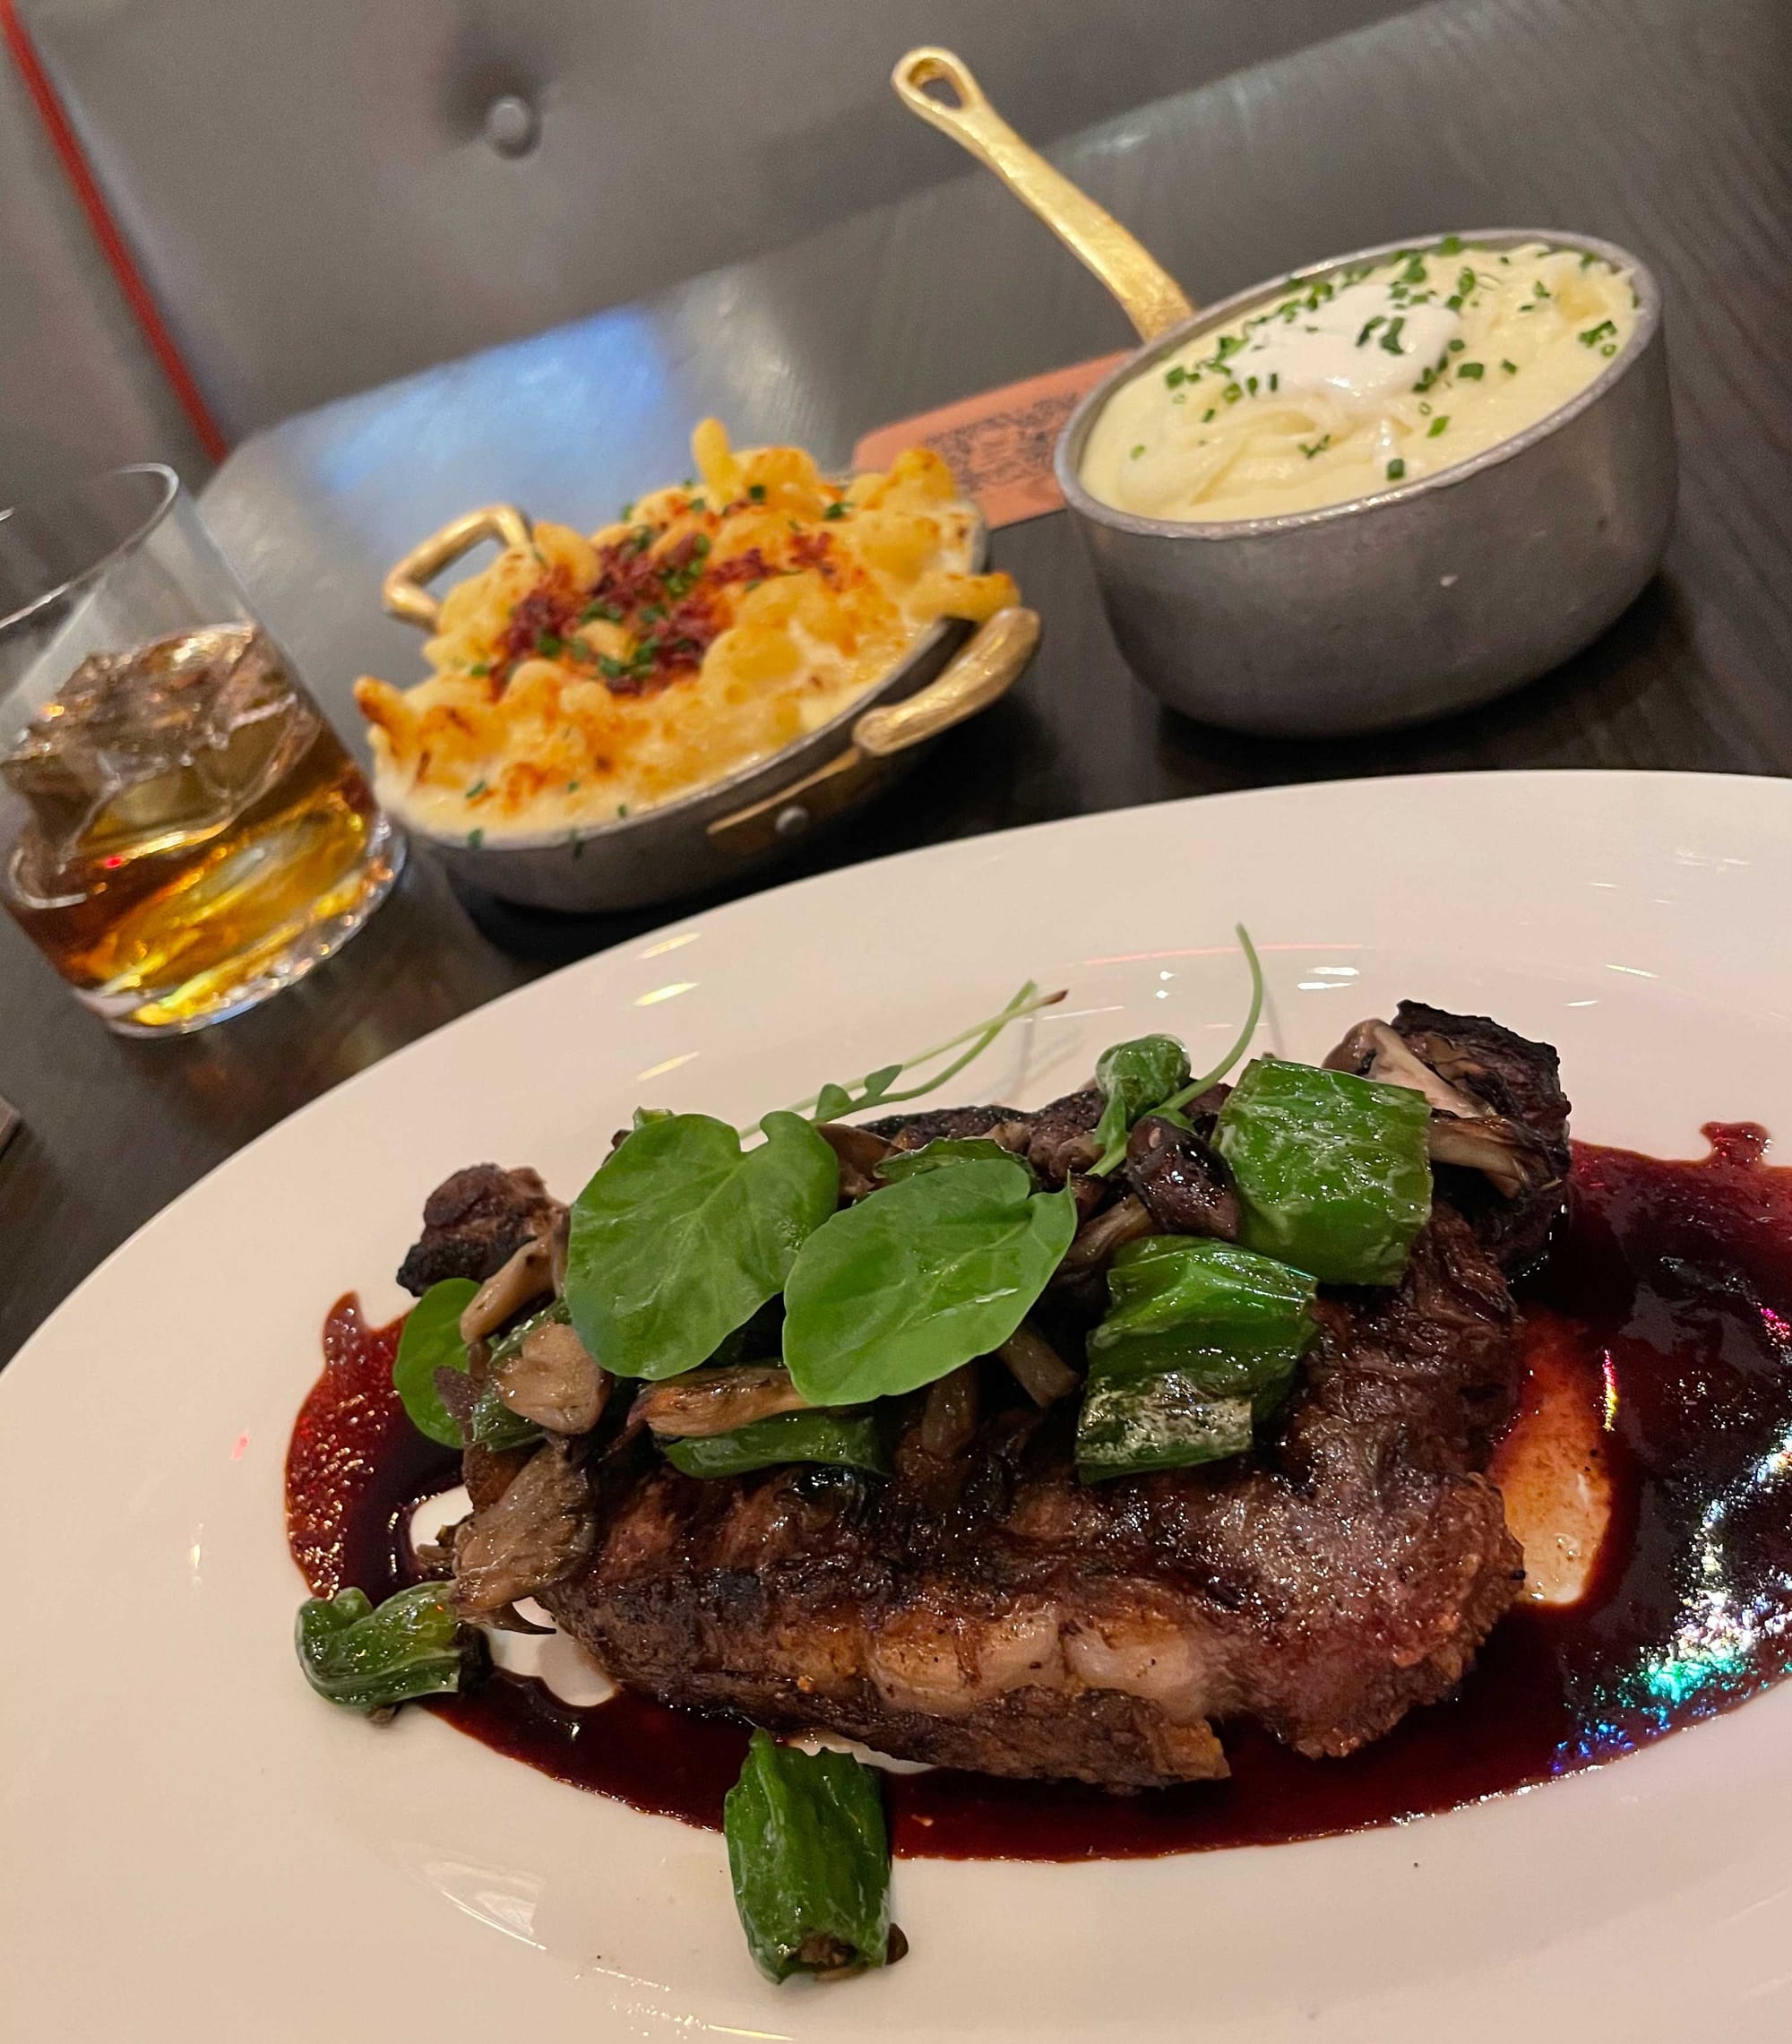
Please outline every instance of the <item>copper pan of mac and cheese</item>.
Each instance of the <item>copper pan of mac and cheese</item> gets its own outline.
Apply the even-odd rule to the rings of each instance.
[[[898,457],[887,472],[830,478],[799,448],[733,449],[719,423],[706,420],[693,436],[697,479],[655,492],[590,536],[499,505],[471,512],[422,542],[385,578],[386,608],[426,631],[426,678],[404,690],[370,676],[357,684],[382,802],[461,877],[503,900],[574,912],[632,909],[725,884],[832,825],[915,762],[929,741],[998,699],[1025,668],[1040,631],[1008,575],[986,572],[986,530],[938,456],[918,447]],[[435,597],[428,584],[484,539],[501,546],[496,560]]]

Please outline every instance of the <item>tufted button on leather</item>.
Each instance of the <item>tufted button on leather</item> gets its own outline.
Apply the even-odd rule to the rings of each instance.
[[[504,156],[519,157],[530,151],[539,138],[539,118],[533,106],[521,96],[507,94],[494,100],[487,112],[484,126],[484,138],[491,148]]]

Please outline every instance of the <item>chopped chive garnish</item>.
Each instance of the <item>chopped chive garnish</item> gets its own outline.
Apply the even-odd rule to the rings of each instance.
[[[1442,415],[1434,418],[1428,429],[1427,437],[1435,437],[1441,435],[1446,428],[1450,422],[1448,415]]]
[[[488,784],[486,779],[480,778],[470,784],[465,791],[465,798],[470,800],[474,799],[487,792]]]
[[[754,483],[748,486],[747,494],[749,499],[754,503],[763,502],[767,495],[766,486],[762,483]]]
[[[1504,373],[1514,374],[1518,373],[1518,366],[1510,360],[1503,358],[1500,365]]]
[[[1271,372],[1269,382],[1269,388],[1271,392],[1276,392],[1279,388],[1279,378],[1278,372]]]
[[[1460,253],[1464,246],[1460,237],[1452,233],[1444,237],[1438,246],[1438,253],[1444,255],[1452,256]]]
[[[1209,423],[1216,417],[1217,408],[1210,407],[1202,413],[1202,423]]]
[[[1451,339],[1447,344],[1447,351],[1452,353],[1462,351],[1467,344],[1460,337]]]
[[[1366,345],[1374,330],[1386,323],[1386,315],[1377,315],[1371,317],[1365,323],[1357,338],[1356,346],[1360,347]]]
[[[1599,351],[1602,357],[1609,358],[1615,356],[1617,351],[1617,343],[1614,341],[1608,341],[1602,346]]]
[[[828,505],[823,514],[825,520],[832,521],[840,519],[847,515],[848,507],[844,501],[837,501]]]
[[[1297,444],[1304,456],[1310,460],[1324,451],[1331,443],[1331,435],[1326,434],[1313,444]]]
[[[1459,379],[1479,380],[1484,376],[1484,365],[1478,362],[1465,362],[1457,365],[1455,374]]]
[[[1129,458],[1133,459],[1141,458],[1145,451],[1144,444],[1137,444],[1131,447]]]
[[[1578,337],[1582,345],[1590,348],[1615,335],[1616,330],[1615,323],[1606,318],[1590,329],[1580,333]]]
[[[1390,353],[1398,355],[1406,351],[1400,343],[1400,335],[1405,323],[1403,315],[1392,318],[1386,331],[1380,338],[1378,345]]]
[[[472,664],[468,670],[470,675],[477,677],[487,677],[490,672],[490,662],[479,661]]]
[[[1388,462],[1386,468],[1386,478],[1391,481],[1397,481],[1404,478],[1406,471],[1406,464],[1403,459],[1396,457]]]
[[[466,842],[468,849],[475,850],[479,849],[483,842],[484,833],[482,828],[475,827],[468,832]]]

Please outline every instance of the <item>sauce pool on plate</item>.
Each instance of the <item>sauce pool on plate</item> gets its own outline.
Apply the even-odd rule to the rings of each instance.
[[[1305,1760],[1254,1727],[1222,1726],[1230,1780],[1123,1797],[1074,1785],[1006,1781],[944,1770],[891,1774],[887,1786],[896,1851],[908,1856],[1064,1860],[1145,1856],[1309,1838],[1403,1822],[1598,1764],[1749,1699],[1792,1670],[1792,1171],[1763,1165],[1764,1132],[1749,1125],[1711,1125],[1710,1157],[1684,1163],[1577,1143],[1568,1220],[1543,1269],[1521,1290],[1529,1344],[1598,1415],[1611,1522],[1584,1596],[1571,1605],[1520,1604],[1497,1626],[1454,1700],[1411,1712],[1391,1734],[1345,1760]],[[390,1386],[398,1328],[368,1329],[346,1298],[325,1323],[325,1367],[301,1410],[288,1462],[288,1525],[295,1559],[317,1594],[354,1583],[376,1601],[418,1576],[407,1534],[413,1505],[458,1482],[460,1459],[414,1432]],[[599,1706],[568,1705],[538,1681],[500,1673],[476,1692],[424,1704],[470,1735],[569,1783],[713,1829],[745,1751],[746,1727],[697,1719],[625,1693]]]

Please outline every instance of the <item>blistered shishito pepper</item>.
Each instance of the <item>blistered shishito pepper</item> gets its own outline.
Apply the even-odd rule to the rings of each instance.
[[[1432,1184],[1428,1151],[1429,1107],[1416,1091],[1302,1065],[1260,1058],[1248,1066],[1219,1113],[1214,1143],[1232,1171],[1242,1206],[1241,1242],[1331,1284],[1393,1285],[1400,1281],[1412,1241],[1430,1214]]]
[[[343,1589],[330,1600],[312,1599],[301,1605],[296,1626],[296,1650],[311,1687],[332,1703],[361,1711],[383,1710],[421,1696],[456,1692],[487,1666],[483,1634],[461,1622],[448,1604],[444,1584],[427,1582],[396,1593],[375,1608],[359,1589]]]
[[[803,1971],[831,1977],[883,1964],[900,1953],[889,1921],[890,1850],[876,1774],[849,1755],[830,1751],[811,1754],[779,1744],[760,1729],[754,1732],[741,1777],[724,1800],[724,1827],[737,1909],[752,1954],[763,1973],[776,1982]]]
[[[784,1463],[810,1463],[855,1468],[888,1474],[890,1463],[876,1422],[869,1412],[813,1410],[774,1415],[719,1435],[667,1439],[660,1444],[667,1459],[685,1475],[725,1478]]]
[[[1242,1453],[1251,1445],[1254,1415],[1279,1403],[1300,1356],[1317,1331],[1311,1311],[1315,1288],[1311,1277],[1261,1255],[1216,1240],[1156,1236],[1124,1246],[1108,1272],[1112,1309],[1089,1339],[1090,1369],[1075,1444],[1080,1471],[1089,1481],[1192,1465]]]

